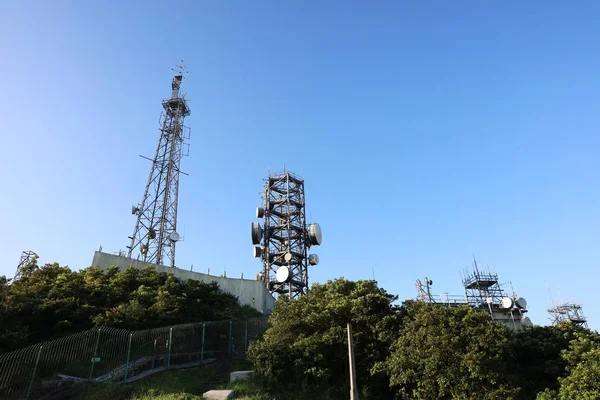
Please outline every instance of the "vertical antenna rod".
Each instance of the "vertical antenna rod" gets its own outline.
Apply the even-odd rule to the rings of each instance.
[[[175,267],[175,246],[180,237],[176,230],[177,220],[179,178],[180,172],[180,164],[183,153],[183,146],[190,137],[190,129],[184,125],[184,118],[190,115],[190,110],[184,95],[180,93],[181,83],[187,73],[184,69],[182,61],[175,71],[171,86],[172,93],[170,98],[162,101],[161,125],[157,148],[153,159],[141,156],[153,162],[141,204],[132,207],[132,214],[137,216],[133,235],[128,238],[132,241],[128,247],[128,257],[132,258],[137,253],[142,262]]]

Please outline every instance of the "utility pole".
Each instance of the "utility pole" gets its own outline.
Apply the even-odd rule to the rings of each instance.
[[[350,400],[358,400],[358,391],[356,385],[356,370],[354,352],[353,345],[353,341],[352,328],[350,323],[347,324],[348,338],[348,351],[349,357],[350,379]]]

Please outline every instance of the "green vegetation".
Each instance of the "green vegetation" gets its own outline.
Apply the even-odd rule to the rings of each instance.
[[[537,326],[514,332],[490,320],[486,311],[463,307],[448,307],[406,300],[400,308],[392,303],[396,299],[370,281],[353,282],[339,279],[322,285],[313,284],[308,296],[291,303],[278,302],[270,319],[270,326],[263,339],[250,345],[249,358],[254,364],[255,378],[246,384],[246,392],[258,399],[343,399],[348,397],[349,379],[345,323],[353,323],[358,382],[361,399],[459,399],[480,400],[537,399],[541,400],[570,399],[600,399],[600,334],[568,323],[558,326]]]
[[[196,368],[181,370],[175,370],[159,373],[129,384],[100,383],[85,385],[73,395],[65,397],[65,399],[78,400],[176,400],[202,400],[202,393],[212,389],[230,388],[236,392],[236,399],[257,400],[273,400],[258,393],[262,390],[255,380],[239,381],[229,384],[229,373],[236,370],[245,370],[251,367],[246,361],[237,361],[235,362],[226,362],[201,368]]]
[[[266,390],[278,398],[319,399],[338,399],[347,397],[349,385],[346,326],[349,321],[353,326],[357,374],[360,378],[361,398],[380,399],[391,399],[393,394],[389,386],[389,379],[379,365],[385,361],[400,325],[401,317],[400,309],[392,303],[396,298],[377,286],[374,281],[362,281],[354,282],[340,279],[324,285],[312,284],[310,294],[293,302],[278,302],[270,318],[271,327],[266,332],[263,340],[252,344],[249,350],[249,358],[253,361],[255,370],[262,379]]]
[[[247,319],[261,314],[249,306],[240,306],[235,296],[221,291],[216,283],[208,284],[192,280],[180,281],[171,274],[158,273],[152,266],[140,271],[132,267],[121,273],[117,267],[112,267],[105,273],[95,266],[79,271],[72,271],[55,263],[39,267],[35,261],[23,268],[21,279],[9,285],[4,275],[0,277],[0,353],[9,351],[39,342],[90,329],[95,326],[106,325],[119,328],[137,330],[193,322],[232,319]]]
[[[198,399],[205,390],[229,387],[235,390],[236,398],[249,400],[300,399],[327,400],[348,398],[349,388],[346,323],[353,325],[358,385],[361,400],[397,399],[540,400],[600,399],[600,334],[569,323],[556,326],[534,326],[515,332],[490,320],[487,311],[465,307],[449,307],[413,301],[396,304],[397,297],[388,293],[373,281],[336,280],[312,285],[308,295],[292,302],[278,300],[269,321],[270,325],[263,338],[251,344],[248,353],[251,366],[229,364],[222,367],[168,371],[128,385],[96,384],[84,387],[73,399]],[[39,267],[34,263],[24,269],[23,278],[12,285],[0,276],[0,351],[103,325],[132,329],[140,329],[194,321],[245,318],[257,315],[254,310],[240,306],[234,296],[220,292],[217,286],[192,281],[180,282],[168,274],[159,274],[152,268],[141,270],[130,269],[120,274],[115,266],[105,273],[95,267],[75,272],[54,263]],[[253,369],[256,373],[248,380],[228,384],[228,373],[235,369]]]

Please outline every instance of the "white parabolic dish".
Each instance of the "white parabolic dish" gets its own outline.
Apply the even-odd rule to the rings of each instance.
[[[318,223],[314,223],[309,225],[308,234],[309,232],[309,238],[312,245],[321,245],[322,241],[322,232],[319,224]]]
[[[276,272],[276,278],[279,283],[283,283],[288,281],[290,278],[290,272],[289,268],[285,266],[280,266]]]
[[[502,308],[509,309],[511,309],[513,306],[513,301],[512,299],[508,297],[504,297],[502,300]]]

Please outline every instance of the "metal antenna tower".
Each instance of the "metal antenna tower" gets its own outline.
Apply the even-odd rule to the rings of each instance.
[[[587,328],[587,320],[583,313],[581,305],[575,302],[567,302],[557,305],[552,308],[548,309],[550,316],[553,325],[557,325],[567,321],[571,321],[573,323],[581,326]]]
[[[30,264],[35,260],[33,259],[38,257],[38,256],[35,252],[26,250],[27,251],[23,251],[15,274],[13,280],[13,282],[20,279],[21,277],[22,272],[22,268]]]
[[[154,158],[141,157],[152,161],[152,166],[142,201],[139,205],[132,207],[132,214],[137,216],[133,235],[129,237],[131,241],[128,250],[128,257],[132,258],[137,252],[137,258],[152,264],[175,266],[175,252],[176,244],[180,237],[176,230],[177,220],[179,177],[180,173],[186,174],[180,171],[180,163],[182,156],[189,155],[189,144],[185,141],[190,139],[190,129],[184,125],[184,118],[191,113],[184,95],[180,94],[180,88],[184,75],[189,72],[184,70],[183,62],[174,70],[175,74],[172,80],[172,93],[170,98],[162,101],[163,111],[160,118],[161,124],[158,144]],[[183,150],[187,144],[187,151],[185,155]]]
[[[316,266],[320,260],[316,254],[308,254],[309,247],[321,244],[322,240],[321,228],[316,222],[307,226],[306,221],[304,186],[304,180],[293,173],[284,171],[283,173],[270,175],[264,186],[262,197],[262,205],[256,209],[256,218],[263,218],[263,228],[259,222],[252,222],[252,241],[254,245],[254,257],[262,259],[263,269],[258,275],[258,279],[264,281],[267,289],[273,293],[286,294],[293,299],[307,294],[308,284],[308,265]]]

